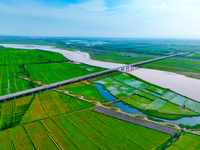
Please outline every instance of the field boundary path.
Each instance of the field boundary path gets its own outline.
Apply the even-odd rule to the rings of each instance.
[[[115,72],[122,71],[131,70],[136,67],[149,63],[165,59],[176,56],[186,54],[184,53],[179,53],[177,54],[171,55],[158,58],[149,60],[147,61],[143,61],[138,63],[134,63],[129,65],[122,66],[107,70],[96,73],[91,74],[82,76],[81,77],[77,77],[72,79],[66,80],[59,82],[58,82],[51,84],[45,85],[40,87],[34,88],[27,90],[6,95],[2,96],[0,96],[0,102],[4,102],[10,100],[12,100],[16,98],[23,97],[29,95],[31,95],[37,93],[41,93],[39,92],[50,90],[59,87],[71,84],[85,80],[97,77],[103,75],[104,75]]]
[[[150,122],[136,118],[131,117],[127,115],[113,111],[112,110],[101,107],[98,107],[93,110],[96,112],[97,112],[110,116],[126,121],[136,124],[149,128],[165,133],[172,135],[176,132],[178,131],[175,129],[160,125]]]

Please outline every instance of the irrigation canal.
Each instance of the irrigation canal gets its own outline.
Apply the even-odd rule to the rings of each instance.
[[[0,96],[0,102],[4,102],[10,100],[17,99],[15,98],[23,97],[29,95],[31,95],[37,93],[41,93],[39,92],[50,90],[59,87],[67,85],[78,82],[89,79],[94,78],[99,76],[104,75],[115,72],[122,71],[127,71],[131,70],[136,67],[149,63],[165,59],[176,56],[186,54],[184,53],[179,53],[177,54],[171,55],[158,58],[149,60],[148,61],[144,61],[137,63],[136,63],[129,65],[119,67],[107,70],[100,72],[87,75],[71,79],[46,85],[35,88],[34,88],[27,90],[11,94],[6,95],[4,96]]]

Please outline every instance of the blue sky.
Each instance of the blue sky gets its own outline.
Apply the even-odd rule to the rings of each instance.
[[[0,34],[3,35],[50,36],[81,37],[132,37],[155,38],[200,38],[200,0],[123,0],[0,0]]]

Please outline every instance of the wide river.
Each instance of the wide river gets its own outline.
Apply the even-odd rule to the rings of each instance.
[[[200,85],[200,80],[196,79],[195,79],[174,73],[169,72],[150,69],[146,69],[140,68],[142,69],[137,69],[133,71],[129,72],[129,73],[134,75],[146,81],[159,86],[166,88],[168,88],[182,95],[186,96],[195,100],[200,101],[200,91],[199,93]],[[63,50],[52,46],[34,45],[11,44],[10,44],[0,44],[1,46],[19,49],[38,49],[48,51],[57,52],[61,54],[65,57],[71,60],[76,61],[94,66],[106,68],[110,69],[111,68],[120,67],[118,66],[122,66],[125,64],[107,62],[94,60],[91,59],[89,54],[85,52]]]

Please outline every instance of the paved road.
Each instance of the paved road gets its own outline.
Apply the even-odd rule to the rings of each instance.
[[[62,86],[70,84],[84,80],[85,80],[97,77],[103,75],[118,71],[121,71],[135,67],[136,67],[149,63],[172,57],[185,54],[186,53],[178,53],[173,55],[162,57],[150,60],[137,63],[136,63],[129,65],[119,67],[107,70],[100,72],[87,75],[71,79],[46,85],[31,89],[15,93],[6,95],[4,96],[0,96],[0,102],[4,102],[5,101],[14,99],[20,97],[33,94],[36,93],[48,90]]]

